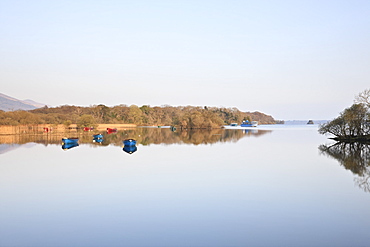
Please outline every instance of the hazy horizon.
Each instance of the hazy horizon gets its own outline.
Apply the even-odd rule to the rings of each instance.
[[[17,0],[0,2],[0,72],[1,92],[17,99],[30,99],[53,106],[66,105],[87,106],[101,104],[112,106],[122,104],[148,105],[155,106],[167,105],[178,106],[183,105],[229,107],[235,107],[242,111],[259,111],[280,120],[311,119],[332,119],[352,104],[355,96],[370,86],[370,28],[369,1],[247,1],[168,1],[84,1],[24,1]]]
[[[13,99],[14,100],[18,100],[22,102],[30,104],[36,107],[40,108],[43,107],[39,105],[43,105],[48,107],[51,108],[61,107],[59,106],[67,105],[65,104],[64,104],[56,106],[49,105],[42,102],[37,102],[31,99],[18,99],[2,93],[0,93],[0,96],[8,97]],[[276,119],[273,115],[271,115],[274,119],[279,121],[283,120],[287,123],[299,123],[297,124],[305,123],[309,120],[322,121],[327,121],[332,119]],[[80,105],[75,105],[73,106],[84,107],[91,107],[95,105],[82,106]],[[149,105],[151,106],[149,107],[164,107],[167,105],[155,106]],[[117,105],[109,105],[111,106],[106,105],[106,106],[110,107],[119,106]],[[196,105],[193,107],[203,107],[205,106],[200,106]],[[176,107],[182,107],[180,106],[175,106],[171,105],[169,106]],[[270,115],[263,112],[260,112],[268,115]],[[74,104],[70,104],[71,107]],[[137,105],[140,107],[143,105]],[[187,105],[183,105],[181,106],[185,106]],[[191,106],[193,105],[189,105],[187,106]],[[227,107],[225,108],[229,108],[231,107]],[[104,105],[106,104],[101,103]],[[314,123],[317,124],[317,122]],[[126,104],[121,104],[124,105]]]

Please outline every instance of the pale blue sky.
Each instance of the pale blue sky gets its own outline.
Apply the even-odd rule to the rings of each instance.
[[[0,92],[21,99],[31,99],[54,106],[67,104],[87,106],[101,103],[110,106],[121,104],[152,105],[187,105],[235,107],[243,111],[258,111],[271,115],[276,119],[333,119],[341,111],[353,103],[354,96],[370,86],[370,1],[366,0],[254,1],[230,0],[226,1],[210,0],[170,0],[102,1],[0,0]]]

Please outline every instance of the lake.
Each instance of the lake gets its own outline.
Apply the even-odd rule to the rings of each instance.
[[[141,128],[122,131],[109,135],[105,134],[102,143],[92,141],[91,133],[79,133],[79,146],[68,149],[62,149],[60,134],[19,135],[0,139],[0,246],[59,246],[275,246],[370,246],[370,223],[369,164],[369,147],[340,145],[329,147],[335,143],[327,137],[317,134],[318,125],[261,125],[253,129],[228,129],[192,131]],[[133,138],[137,140],[137,150],[131,154],[123,151],[122,139]]]

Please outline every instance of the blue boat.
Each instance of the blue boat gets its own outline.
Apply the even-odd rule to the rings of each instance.
[[[74,144],[78,143],[79,139],[77,138],[62,138],[62,143],[63,145],[68,144]]]
[[[123,141],[124,146],[136,146],[136,140],[132,139],[127,139]]]
[[[137,147],[136,146],[132,146],[126,145],[123,147],[123,151],[125,151],[127,153],[131,154],[137,151]]]
[[[80,145],[76,142],[72,142],[74,143],[62,144],[62,149],[65,150],[71,149],[71,148],[79,146]]]
[[[251,122],[247,120],[246,120],[242,122],[240,126],[243,127],[257,127],[258,123],[257,121],[251,121]]]
[[[96,139],[102,139],[103,137],[103,135],[101,134],[97,134],[93,135],[93,138]]]

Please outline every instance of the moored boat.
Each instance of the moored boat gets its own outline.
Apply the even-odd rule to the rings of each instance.
[[[96,139],[102,139],[103,137],[103,135],[101,134],[97,134],[93,135],[93,138]]]
[[[258,123],[258,121],[250,121],[246,120],[242,122],[240,126],[243,127],[257,127]]]
[[[132,139],[127,139],[123,141],[124,146],[136,146],[136,142],[137,144],[136,140]]]
[[[99,133],[100,134],[97,134],[93,135],[93,142],[101,144],[103,141],[103,135]]]
[[[106,131],[108,134],[112,133],[116,133],[117,131],[117,129],[115,128],[107,128]]]

